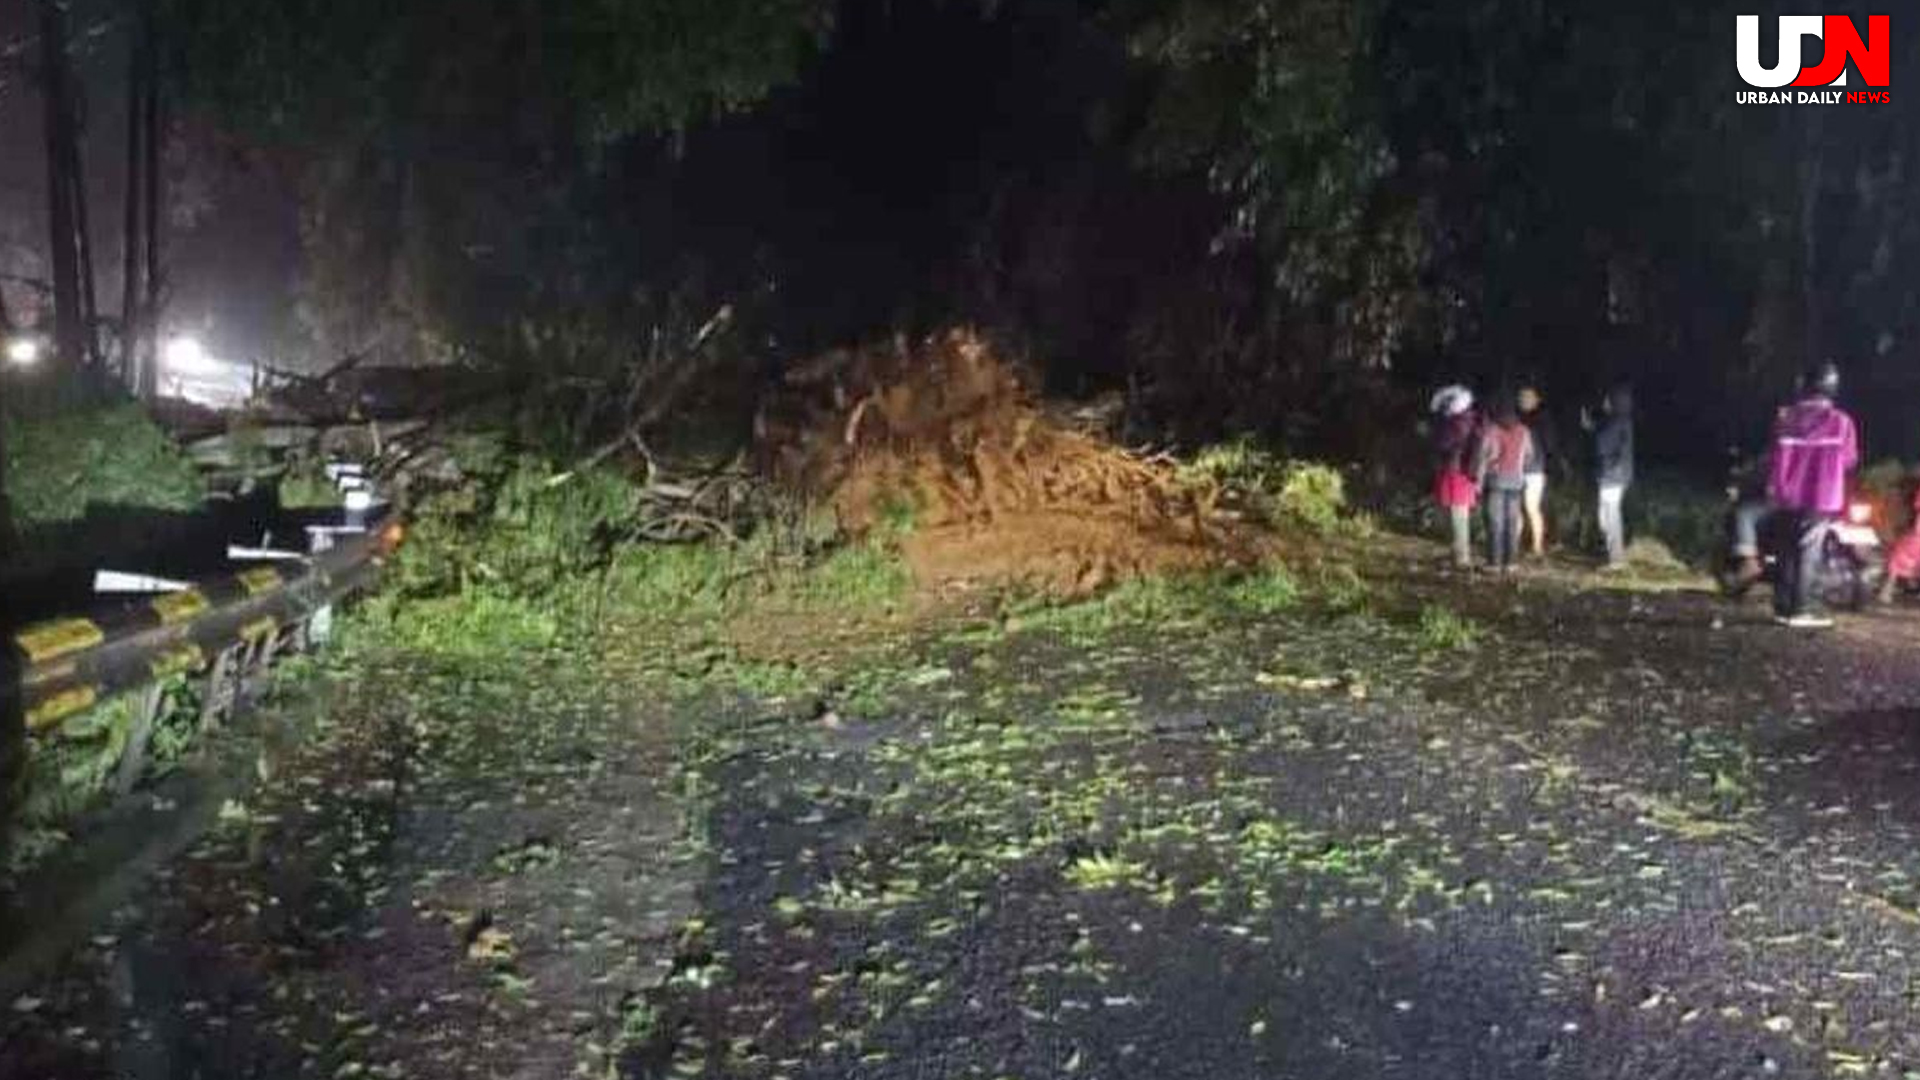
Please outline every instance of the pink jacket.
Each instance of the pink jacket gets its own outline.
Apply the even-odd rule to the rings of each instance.
[[[1847,474],[1859,463],[1857,428],[1852,418],[1826,397],[1807,397],[1786,410],[1776,423],[1770,465],[1769,496],[1776,505],[1793,510],[1837,515],[1845,510]]]

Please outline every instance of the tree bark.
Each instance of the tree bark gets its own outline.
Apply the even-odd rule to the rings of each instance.
[[[7,484],[9,423],[4,389],[0,389],[0,566],[12,557],[18,543],[18,539],[12,514]],[[0,729],[0,739],[4,739],[5,731]],[[0,774],[0,783],[4,783],[4,776]]]
[[[154,0],[144,0],[142,15],[146,94],[142,104],[144,166],[142,171],[144,211],[145,300],[141,307],[143,319],[142,330],[140,380],[136,389],[142,400],[152,401],[158,394],[159,335],[163,301],[163,284],[161,268],[161,231],[163,187],[164,116],[162,99],[163,87],[159,62],[159,26]]]
[[[0,388],[0,565],[11,556],[16,542],[7,485],[8,436],[7,406],[4,388]],[[0,290],[0,340],[8,337],[17,328],[6,303],[4,290]],[[4,717],[0,717],[0,741],[4,741]],[[5,766],[0,764],[0,785],[4,785]],[[4,748],[0,748],[0,757],[5,754]],[[4,803],[4,797],[0,797],[0,803]]]
[[[144,188],[142,169],[144,164],[143,139],[145,125],[146,61],[145,10],[141,24],[128,37],[128,77],[122,241],[122,297],[120,317],[120,377],[136,394],[142,384],[140,361],[142,283],[140,277],[145,265],[142,257]]]
[[[23,711],[16,696],[12,698],[0,697],[0,861],[10,857],[11,820],[20,802],[20,791],[26,758],[26,732]],[[7,649],[0,657],[0,677],[17,681],[19,663]]]
[[[89,201],[81,158],[78,152],[78,132],[70,135],[68,143],[70,156],[68,175],[72,190],[71,199],[74,210],[75,244],[79,281],[81,339],[87,369],[97,375],[102,374],[103,367],[99,344],[96,282],[92,253]]]
[[[59,0],[39,0],[42,59],[42,85],[48,178],[50,255],[53,269],[55,346],[60,362],[77,371],[86,361],[76,217],[73,201],[74,187],[69,169],[77,155],[71,152],[74,143],[73,118],[67,75],[65,19]]]

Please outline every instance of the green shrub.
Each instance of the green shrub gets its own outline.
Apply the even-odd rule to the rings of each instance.
[[[601,623],[603,614],[687,624],[732,617],[756,602],[821,607],[850,615],[890,607],[906,591],[909,576],[892,545],[880,537],[851,545],[821,531],[822,516],[799,506],[779,507],[741,542],[654,543],[635,539],[646,499],[636,479],[610,466],[583,470],[557,481],[557,467],[542,458],[498,453],[482,440],[465,450],[466,484],[424,499],[410,524],[407,542],[389,568],[388,592],[369,608],[368,626],[394,644],[416,650],[462,653],[561,646]]]
[[[1302,597],[1299,583],[1285,567],[1275,564],[1233,579],[1226,587],[1226,598],[1233,607],[1254,614],[1271,615],[1290,610],[1298,606]]]
[[[878,518],[877,539],[889,543],[896,542],[911,534],[917,527],[922,508],[920,500],[913,494],[895,494],[883,500],[878,507]]]
[[[626,608],[674,619],[720,616],[729,609],[730,599],[749,585],[750,563],[736,547],[717,543],[669,545],[655,544],[634,545],[619,552],[606,580],[606,595]]]
[[[1323,604],[1331,611],[1342,613],[1354,613],[1366,610],[1372,598],[1372,588],[1353,566],[1343,563],[1322,564],[1315,574],[1314,590]]]
[[[1121,630],[1161,624],[1190,623],[1221,615],[1277,615],[1297,608],[1308,595],[1285,565],[1270,564],[1251,570],[1217,570],[1132,578],[1091,598],[1063,602],[1051,597],[1031,597],[1010,602],[1005,613],[1012,628],[1053,631],[1071,638],[1091,638]]]
[[[806,567],[792,585],[799,601],[833,606],[851,612],[890,607],[906,593],[910,584],[910,574],[894,549],[884,544],[868,543],[842,546]]]
[[[616,543],[629,531],[642,498],[634,481],[609,467],[584,470],[556,484],[554,469],[540,458],[513,458],[499,475],[476,475],[460,488],[430,496],[416,510],[408,541],[396,563],[393,581],[404,594],[415,597],[457,594],[482,586],[500,596],[537,598],[608,565]]]
[[[1344,478],[1337,469],[1320,462],[1287,462],[1283,470],[1276,499],[1277,507],[1280,514],[1322,533],[1330,533],[1340,526],[1347,509]]]
[[[1275,455],[1257,446],[1250,437],[1241,436],[1226,442],[1203,447],[1179,467],[1179,476],[1189,483],[1212,482],[1225,487],[1251,491],[1264,491],[1278,486],[1282,463]]]
[[[1421,646],[1430,650],[1447,651],[1471,648],[1477,644],[1484,632],[1481,626],[1469,618],[1437,604],[1425,604],[1418,615],[1417,636]]]
[[[1211,483],[1244,502],[1256,516],[1273,524],[1288,523],[1301,525],[1324,535],[1356,526],[1349,517],[1345,478],[1339,469],[1325,463],[1285,459],[1257,446],[1249,437],[1242,437],[1202,449],[1180,468],[1180,477],[1189,484]],[[1358,525],[1364,530],[1368,523]]]
[[[339,507],[343,501],[340,490],[326,475],[322,464],[316,460],[306,460],[290,468],[280,481],[278,487],[278,505],[288,509],[317,509]]]
[[[421,653],[472,657],[523,654],[560,646],[566,640],[561,605],[555,601],[535,602],[482,587],[460,595],[409,599],[393,593],[379,594],[362,606],[343,632],[347,646],[379,644]]]
[[[27,528],[81,520],[91,504],[138,509],[189,511],[198,508],[204,496],[203,484],[190,461],[135,401],[115,400],[102,403],[68,400],[43,409],[12,405],[7,420],[6,486],[17,526]]]
[[[65,721],[56,730],[29,740],[21,792],[23,797],[11,820],[0,824],[7,832],[0,845],[7,857],[0,876],[19,875],[67,843],[67,829],[82,814],[102,804],[110,794],[133,733],[143,694],[136,692],[117,696]],[[198,730],[199,702],[184,676],[169,680],[163,687],[163,707],[149,738],[146,761],[148,775],[165,774],[187,753]]]

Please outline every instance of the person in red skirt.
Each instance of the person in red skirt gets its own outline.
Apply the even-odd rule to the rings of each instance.
[[[1474,473],[1477,464],[1481,427],[1472,392],[1463,386],[1453,385],[1444,388],[1434,395],[1429,407],[1435,418],[1434,443],[1436,466],[1435,499],[1449,518],[1454,565],[1463,569],[1472,567],[1471,518],[1479,495]]]

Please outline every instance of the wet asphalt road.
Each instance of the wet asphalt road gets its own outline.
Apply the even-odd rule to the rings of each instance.
[[[502,692],[489,716],[558,709],[568,720],[534,752],[472,751],[473,764],[516,769],[541,797],[472,788],[473,768],[408,783],[386,738],[366,729],[362,758],[314,755],[285,781],[359,785],[378,829],[340,829],[292,812],[223,841],[160,880],[0,1024],[0,1076],[566,1076],[1138,1078],[1920,1076],[1920,783],[1920,610],[1866,615],[1824,635],[1794,635],[1702,594],[1584,591],[1584,581],[1459,584],[1414,571],[1361,612],[1308,609],[1271,616],[1162,614],[1113,626],[1042,622],[946,634],[822,686],[823,703],[679,705],[671,750],[627,746],[634,710]],[[344,893],[289,874],[353,852],[368,881]],[[1424,603],[1465,611],[1483,631],[1467,645],[1421,629]],[[683,861],[648,859],[669,819],[691,845]],[[416,743],[465,726],[453,717],[410,720]],[[403,777],[391,787],[342,774],[342,759]],[[651,902],[677,888],[698,890],[679,907]]]
[[[944,659],[959,675],[911,715],[754,747],[723,784],[742,795],[715,811],[721,866],[707,897],[735,982],[685,1001],[683,1069],[728,1075],[855,1076],[1375,1077],[1905,1075],[1920,1065],[1916,821],[1920,734],[1912,615],[1868,615],[1824,637],[1786,636],[1756,607],[1731,609],[1709,597],[1415,583],[1495,628],[1471,650],[1427,651],[1388,621],[1333,615],[1138,631],[1127,644],[1057,649],[1024,638]],[[898,893],[871,906],[842,902],[849,880],[881,894]],[[1007,731],[995,714],[1030,732],[1003,752]],[[1062,699],[1107,705],[1062,710]]]

